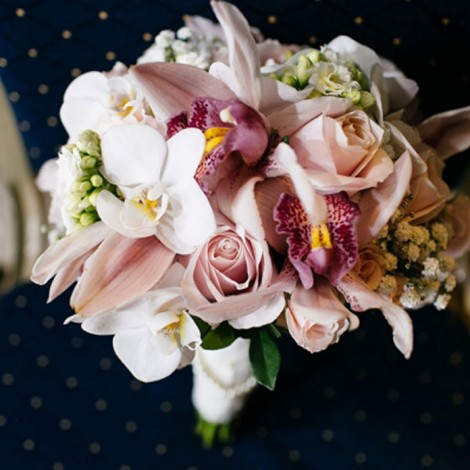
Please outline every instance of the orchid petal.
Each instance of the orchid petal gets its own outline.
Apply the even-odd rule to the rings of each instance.
[[[203,133],[198,129],[191,128],[182,130],[169,139],[167,143],[168,149],[168,153],[162,179],[167,186],[174,185],[184,178],[190,178],[194,177],[197,168],[203,156],[205,145],[205,138]]]
[[[70,137],[74,139],[83,131],[91,128],[94,129],[107,117],[108,111],[106,107],[106,103],[103,103],[103,97],[108,95],[108,80],[106,76],[99,72],[88,72],[76,78],[68,87],[64,95],[64,102],[60,110],[61,121]]]
[[[228,3],[220,1],[212,1],[211,6],[224,31],[226,37],[229,54],[229,61],[231,69],[234,70],[240,85],[240,93],[239,97],[245,102],[256,109],[259,109],[261,93],[260,76],[260,63],[255,41],[251,33],[249,24],[239,10],[234,6]]]
[[[320,223],[325,221],[327,213],[326,205],[322,196],[315,191],[311,184],[306,172],[298,162],[297,156],[292,148],[286,144],[281,142],[270,157],[269,165],[264,170],[268,177],[284,176],[288,176],[291,180],[296,193],[309,217],[311,222],[314,224]]]
[[[204,243],[215,230],[216,226],[213,211],[208,200],[194,179],[180,181],[179,185],[171,188],[175,193],[174,199],[177,199],[180,206],[178,213],[173,216],[173,225],[175,235],[184,243],[190,245],[194,248]],[[159,226],[157,226],[157,237],[159,232]],[[187,251],[178,253],[182,254],[187,254]],[[172,194],[169,189],[170,198],[172,198]]]
[[[245,228],[250,235],[259,240],[263,240],[265,236],[255,196],[255,188],[257,183],[264,179],[259,176],[253,176],[247,171],[241,171],[221,181],[216,189],[218,206],[222,213],[235,223],[240,225]]]
[[[411,176],[412,168],[411,158],[407,150],[394,164],[395,167],[394,171],[384,182],[364,193],[359,205],[361,214],[357,223],[357,238],[360,247],[364,246],[378,234],[383,227],[389,220],[397,208],[401,203],[408,189]]]
[[[288,253],[289,259],[297,271],[303,286],[307,289],[313,287],[313,274],[311,269],[304,261],[311,251],[310,241],[312,225],[299,199],[287,194],[281,194],[278,203],[275,208],[273,216],[277,226],[276,229],[278,233],[287,235]]]
[[[102,155],[105,173],[109,181],[118,185],[134,185],[154,182],[159,180],[167,149],[165,141],[158,131],[148,126],[138,124],[114,127],[105,132],[101,141]]]
[[[427,143],[435,147],[441,158],[446,159],[470,147],[470,106],[438,114],[426,120],[418,127],[423,140]]]
[[[146,325],[143,321],[141,311],[137,310],[124,309],[102,312],[90,317],[86,317],[82,323],[82,329],[90,334],[99,335],[113,335],[119,332],[129,330],[141,330]]]
[[[360,312],[370,309],[377,309],[381,310],[386,320],[392,328],[394,343],[406,358],[410,357],[413,347],[413,328],[411,320],[407,312],[400,307],[381,295],[373,291],[353,273],[348,273],[340,282],[337,287],[342,293],[347,301],[350,305],[353,311]]]
[[[158,345],[154,335],[145,327],[139,330],[128,330],[117,333],[114,337],[113,342],[113,346],[117,356],[137,379],[146,383],[159,380],[168,376],[178,368],[181,358],[181,352],[178,348],[171,354],[162,354],[158,349]]]
[[[97,313],[114,308],[123,302],[133,299],[147,291],[159,281],[171,264],[174,258],[174,253],[169,250],[154,237],[150,237],[139,239],[131,239],[125,238],[118,234],[112,232],[104,241],[99,248],[87,261],[84,272],[72,294],[71,304],[76,312],[84,316],[90,316]]]
[[[86,228],[78,230],[48,247],[44,253],[40,256],[33,267],[31,278],[32,281],[38,284],[43,285],[50,279],[60,270],[81,257],[101,243],[110,232],[109,228],[100,221]]]
[[[229,322],[232,327],[236,329],[244,329],[257,328],[274,322],[283,311],[286,304],[284,294],[283,292],[278,294],[274,294],[270,297],[266,298],[266,303],[253,312],[239,318],[232,320]]]
[[[60,269],[55,276],[51,284],[49,291],[48,302],[50,302],[56,298],[75,282],[80,275],[82,271],[83,266],[87,258],[93,253],[94,248],[80,257],[73,261],[68,265]]]
[[[183,110],[189,110],[192,102],[195,98],[208,96],[223,100],[236,98],[233,92],[222,82],[205,71],[189,65],[173,63],[148,63],[132,67],[130,72],[137,84],[141,88],[149,103],[154,115],[164,121]]]
[[[128,238],[141,238],[150,236],[155,234],[155,225],[144,228],[143,226],[146,220],[143,213],[139,208],[131,206],[126,208],[127,210],[127,214],[123,214],[125,207],[125,203],[120,200],[110,192],[106,190],[100,191],[100,193],[96,201],[96,208],[99,215],[103,222],[111,229]],[[124,223],[126,219],[123,219],[122,215],[125,215],[127,219],[132,218],[128,213],[130,210],[138,214],[136,215],[142,214],[139,219],[142,223],[137,230]]]

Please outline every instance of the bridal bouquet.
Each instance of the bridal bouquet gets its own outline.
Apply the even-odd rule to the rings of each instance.
[[[445,159],[470,146],[470,108],[446,112],[418,123],[412,118],[417,85],[370,49],[343,35],[317,50],[263,39],[232,4],[214,0],[211,5],[221,26],[199,17],[189,17],[181,30],[160,32],[151,48],[130,69],[119,63],[109,73],[89,72],[73,80],[65,95],[60,117],[70,137],[56,159],[45,163],[37,181],[42,189],[52,193],[49,236],[51,244],[34,266],[32,280],[42,285],[52,279],[50,301],[76,282],[70,301],[75,314],[67,319],[92,334],[113,335],[114,351],[134,376],[144,382],[157,381],[192,362],[195,376],[193,399],[206,435],[231,420],[257,382],[273,390],[281,360],[276,341],[281,334],[289,334],[298,345],[314,354],[338,342],[343,334],[358,327],[360,311],[380,309],[390,326],[396,347],[408,358],[413,348],[412,322],[406,310],[430,304],[444,310],[461,274],[455,260],[470,247],[470,202],[466,196],[453,194],[442,178]]]

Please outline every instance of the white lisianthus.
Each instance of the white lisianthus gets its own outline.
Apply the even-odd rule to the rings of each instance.
[[[85,319],[76,319],[72,316],[71,321],[81,321],[82,329],[92,334],[101,335],[114,335],[113,346],[117,355],[124,364],[137,379],[143,382],[149,382],[159,380],[168,376],[178,368],[188,364],[192,361],[196,349],[202,344],[199,329],[186,310],[179,288],[173,287],[148,292],[137,299],[120,307],[113,311],[107,311]]]
[[[111,129],[103,135],[102,144],[103,171],[109,181],[117,186],[124,197],[124,202],[108,191],[102,191],[98,197],[96,203],[98,214],[105,224],[122,235],[132,238],[140,238],[154,235],[168,248],[179,254],[188,254],[204,243],[215,230],[216,226],[213,212],[208,200],[194,178],[195,171],[204,153],[205,139],[202,132],[194,128],[184,130],[175,135],[166,142],[159,132],[151,127],[143,125],[130,125]]]
[[[347,94],[360,89],[359,83],[352,79],[352,75],[349,69],[344,65],[331,62],[326,62],[320,61],[314,65],[309,83],[318,91],[323,95],[332,96],[343,96]]]

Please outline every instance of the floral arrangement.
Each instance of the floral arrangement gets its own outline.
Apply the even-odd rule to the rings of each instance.
[[[412,323],[406,310],[429,304],[444,310],[462,273],[455,260],[470,248],[470,202],[466,196],[453,194],[442,178],[444,160],[470,146],[470,108],[447,112],[417,123],[413,115],[417,85],[370,49],[343,35],[317,50],[264,39],[231,3],[211,2],[220,26],[200,17],[188,17],[179,32],[164,31],[131,69],[119,63],[109,73],[89,72],[75,79],[66,91],[60,117],[70,137],[56,159],[46,162],[38,178],[39,187],[52,194],[49,234],[51,244],[35,265],[31,280],[42,285],[50,280],[50,301],[76,282],[70,301],[75,314],[67,319],[92,334],[113,335],[114,351],[135,377],[144,382],[159,380],[192,362],[195,376],[193,400],[201,419],[201,432],[207,441],[233,417],[257,382],[273,390],[281,359],[276,340],[283,332],[311,353],[322,351],[359,326],[358,312],[380,309],[390,326],[396,346],[408,359],[413,347]]]

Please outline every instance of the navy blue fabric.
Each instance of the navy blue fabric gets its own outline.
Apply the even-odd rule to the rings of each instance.
[[[47,289],[26,284],[0,299],[0,469],[173,469],[196,470],[225,468],[274,469],[418,469],[423,468],[466,469],[470,462],[470,342],[466,328],[454,314],[427,309],[414,313],[416,348],[410,361],[403,360],[392,344],[390,330],[379,313],[363,313],[361,330],[344,336],[339,344],[313,357],[285,337],[281,341],[283,364],[275,392],[258,389],[251,397],[238,425],[236,442],[206,451],[192,431],[194,418],[190,400],[191,372],[188,368],[163,381],[145,386],[134,380],[113,353],[110,339],[85,335],[77,325],[61,326],[70,312],[66,295],[46,306]],[[91,70],[108,70],[116,59],[130,65],[150,44],[149,39],[163,28],[179,28],[184,13],[212,16],[207,0],[171,2],[144,0],[32,0],[16,1],[8,0],[0,2],[0,73],[15,112],[34,170],[67,140],[58,118],[63,92],[74,75]],[[396,62],[410,76],[420,83],[423,115],[469,104],[469,3],[457,0],[367,1],[262,0],[255,2],[235,1],[250,21],[267,35],[288,42],[307,43],[318,46],[340,34],[348,34]],[[450,162],[447,175],[457,183],[468,153]]]

